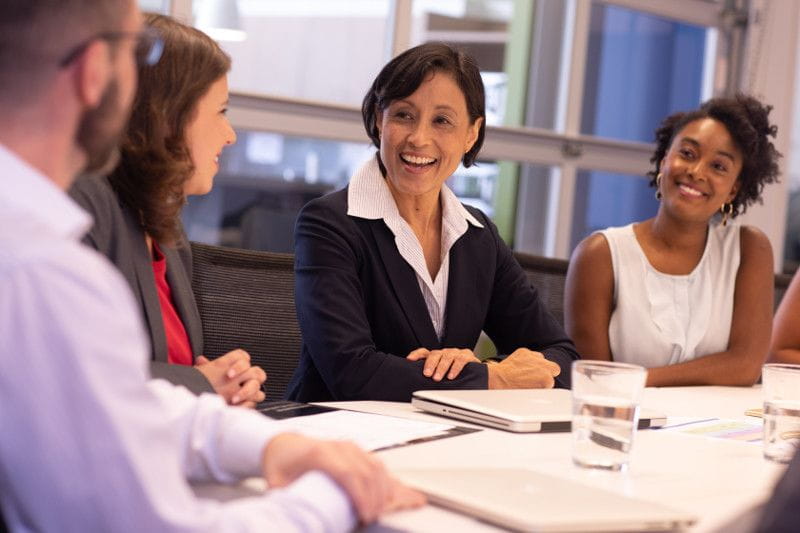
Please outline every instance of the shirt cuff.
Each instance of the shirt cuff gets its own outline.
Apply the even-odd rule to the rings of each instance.
[[[292,500],[307,502],[307,508],[314,509],[315,513],[325,524],[322,530],[327,531],[352,531],[357,524],[357,516],[349,498],[342,488],[327,475],[317,471],[306,474],[284,489],[277,489],[291,496]]]
[[[263,451],[273,437],[286,431],[271,419],[260,413],[243,408],[228,408],[226,414],[225,429],[221,433],[220,454],[220,465],[224,471],[236,478],[255,476],[263,477],[262,464]]]

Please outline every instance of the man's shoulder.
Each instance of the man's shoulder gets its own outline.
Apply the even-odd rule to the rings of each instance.
[[[116,270],[103,255],[78,242],[55,238],[38,238],[34,241],[3,242],[0,238],[0,246],[4,250],[0,255],[0,283],[6,286],[4,290],[20,289],[30,293],[52,293],[61,292],[75,295],[88,294],[111,303],[117,298],[124,298],[129,289]]]

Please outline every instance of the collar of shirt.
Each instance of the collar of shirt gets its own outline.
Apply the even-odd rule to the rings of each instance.
[[[384,219],[396,236],[397,234],[389,221],[400,216],[396,203],[380,171],[376,156],[364,163],[354,174],[349,182],[348,193],[348,215],[356,217],[375,220]],[[443,233],[446,224],[462,233],[466,231],[468,223],[479,228],[484,227],[459,201],[455,195],[444,183],[441,190]]]
[[[440,258],[440,266],[434,280],[430,275],[421,245],[409,224],[402,218],[392,195],[380,171],[376,157],[365,163],[352,177],[348,189],[348,215],[361,218],[376,220],[382,219],[395,236],[395,244],[400,255],[414,270],[434,329],[440,340],[443,336],[449,274],[449,252],[454,243],[466,233],[470,224],[479,228],[484,228],[464,207],[449,188],[444,184],[441,189],[442,219]]]
[[[75,203],[68,195],[44,175],[2,144],[0,144],[0,167],[5,175],[14,177],[13,179],[0,182],[0,205],[11,212],[19,212],[30,221],[36,223],[56,236],[79,241],[92,225],[92,217]]]

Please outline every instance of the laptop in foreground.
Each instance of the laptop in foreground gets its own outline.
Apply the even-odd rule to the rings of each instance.
[[[431,503],[458,511],[488,522],[519,531],[556,532],[638,531],[668,531],[688,528],[697,520],[694,515],[659,504],[636,499],[605,490],[525,469],[477,468],[473,469],[405,469],[392,471],[404,482],[424,492]]]
[[[517,389],[513,390],[427,390],[413,392],[412,406],[430,413],[515,432],[544,432],[569,431],[571,427],[572,409],[571,391],[563,389]],[[639,429],[660,427],[666,424],[666,416],[643,408],[640,412]]]

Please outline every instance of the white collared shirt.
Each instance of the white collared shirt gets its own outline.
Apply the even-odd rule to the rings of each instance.
[[[78,242],[91,223],[91,218],[48,179],[0,144],[0,411],[0,502],[5,520],[12,531],[264,531],[345,531],[355,526],[355,515],[345,495],[326,475],[309,473],[288,488],[223,503],[196,497],[186,480],[228,482],[259,474],[263,446],[279,431],[274,423],[254,411],[227,407],[217,395],[194,396],[185,389],[160,380],[148,381],[148,345],[130,289],[106,259]]]
[[[414,270],[431,320],[438,338],[443,339],[449,272],[449,251],[458,239],[466,233],[469,224],[479,228],[484,227],[473,215],[469,213],[446,184],[442,185],[440,196],[442,211],[442,226],[440,267],[435,279],[432,279],[428,270],[421,244],[408,223],[400,214],[392,194],[381,173],[376,156],[364,163],[354,174],[349,182],[348,195],[348,216],[375,220],[382,219],[395,237],[395,243],[400,254]]]

